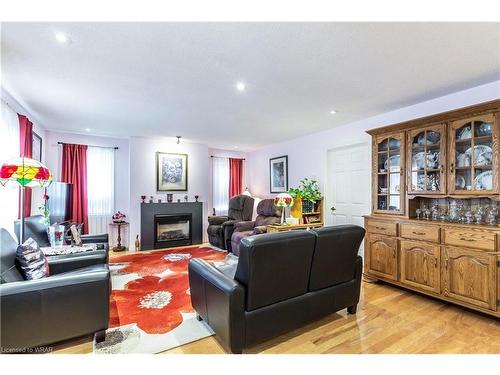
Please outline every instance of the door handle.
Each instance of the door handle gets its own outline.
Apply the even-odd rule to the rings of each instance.
[[[335,211],[336,209],[333,205],[330,209],[331,211]]]
[[[454,172],[454,163],[451,163],[450,168],[450,173],[453,174]]]

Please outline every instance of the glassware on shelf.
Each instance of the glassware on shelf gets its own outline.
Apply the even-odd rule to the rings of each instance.
[[[449,220],[448,216],[446,212],[446,210],[444,207],[441,211],[441,213],[439,217],[440,221],[445,222]]]
[[[487,223],[490,225],[495,225],[497,224],[497,220],[498,210],[496,205],[491,205],[489,211],[488,210]]]
[[[474,216],[471,210],[467,210],[464,215],[465,217],[465,223],[468,224],[473,224],[474,222]]]
[[[415,212],[416,214],[416,219],[418,219],[418,221],[421,217],[422,211],[420,208],[417,208]]]
[[[449,215],[449,220],[452,222],[458,222],[460,219],[460,215],[459,208],[455,199],[450,202]]]
[[[478,224],[484,224],[484,216],[485,218],[484,208],[481,206],[479,206],[476,211],[475,216],[474,214],[475,219],[475,223]]]
[[[430,218],[431,213],[430,209],[426,208],[425,207],[423,212],[424,214],[424,218],[425,220],[429,220]]]
[[[432,206],[431,211],[431,220],[436,221],[437,221],[440,215],[439,214],[439,206],[436,204]]]

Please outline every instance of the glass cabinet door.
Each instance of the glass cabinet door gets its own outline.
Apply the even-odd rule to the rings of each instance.
[[[455,194],[489,194],[498,192],[498,125],[495,120],[495,116],[492,114],[453,122],[450,127],[450,158],[449,156],[450,169],[449,192]]]
[[[408,133],[408,142],[407,146],[408,154],[408,192],[411,194],[441,194],[446,192],[446,177],[444,164],[446,159],[445,123],[440,125],[432,126],[426,128],[413,130]]]
[[[397,133],[389,135],[376,137],[374,146],[373,155],[375,162],[374,169],[374,211],[382,213],[390,213],[399,214],[404,211],[404,206],[403,201],[405,192],[403,175],[404,157],[404,150],[403,133]]]

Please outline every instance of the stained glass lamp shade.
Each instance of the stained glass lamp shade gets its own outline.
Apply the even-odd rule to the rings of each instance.
[[[5,186],[8,184],[18,184],[21,188],[21,215],[20,236],[19,240],[21,244],[24,239],[24,189],[27,187],[46,187],[52,182],[53,177],[49,169],[41,163],[32,159],[23,157],[19,157],[8,160],[0,168],[0,185]]]
[[[294,202],[293,198],[290,194],[286,193],[279,193],[274,199],[274,205],[278,207],[282,207],[283,209],[282,210],[281,225],[284,225],[285,221],[284,216],[285,218],[285,207],[289,207],[293,206]]]
[[[18,184],[22,187],[44,187],[49,185],[52,181],[53,177],[49,169],[41,163],[36,160],[28,158],[20,157],[11,159],[4,163],[0,168],[0,184],[4,186],[10,183]]]

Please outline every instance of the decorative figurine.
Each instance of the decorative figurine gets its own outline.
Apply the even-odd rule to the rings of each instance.
[[[145,203],[146,197],[145,195],[141,195],[141,198],[142,202],[140,203]]]
[[[162,200],[160,199],[158,199],[157,203],[162,203]]]
[[[185,195],[184,197],[184,201],[187,202],[188,202],[188,195]]]
[[[177,203],[180,203],[181,201],[181,199],[177,199]]]
[[[200,195],[195,195],[194,197],[196,202],[198,202],[199,196]]]
[[[173,201],[173,194],[169,193],[171,194],[167,194],[167,201],[168,203],[172,203]]]
[[[415,212],[416,214],[416,219],[418,219],[418,221],[421,217],[422,211],[420,208],[417,208]]]
[[[135,241],[135,250],[138,251],[140,250],[140,243],[139,236],[137,233]]]
[[[154,201],[153,196],[150,196],[149,203],[153,203]]]

